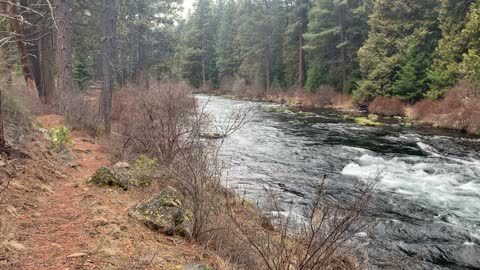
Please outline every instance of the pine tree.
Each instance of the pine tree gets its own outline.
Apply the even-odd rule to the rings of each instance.
[[[321,81],[340,89],[345,93],[352,89],[358,77],[358,62],[356,53],[358,49],[364,42],[367,36],[368,30],[368,26],[366,23],[370,8],[370,0],[315,0],[312,8],[309,12],[309,20],[308,31],[304,36],[306,40],[305,49],[309,52],[310,68],[326,71],[322,80],[314,79],[318,82]],[[319,86],[307,81],[308,86],[317,88]]]
[[[458,77],[458,65],[462,60],[462,55],[467,52],[465,41],[460,36],[462,31],[465,27],[467,19],[467,15],[473,0],[441,0],[439,12],[439,27],[442,33],[442,37],[439,42],[435,52],[434,61],[431,68],[428,73],[430,90],[426,95],[434,100],[442,96],[448,88],[454,84]]]
[[[412,102],[422,98],[427,86],[425,82],[427,78],[426,70],[429,64],[424,53],[418,50],[419,45],[415,44],[410,46],[402,57],[399,62],[400,69],[397,73],[392,87],[393,89],[393,95],[403,100]]]
[[[80,89],[80,90],[84,90],[91,79],[91,76],[89,66],[85,54],[80,54],[79,50],[74,50],[73,65],[73,71],[72,73],[73,79],[77,84]]]
[[[399,78],[397,73],[401,68],[401,60],[411,46],[418,45],[420,51],[424,53],[427,61],[431,61],[431,55],[435,47],[439,33],[437,29],[437,1],[433,0],[419,1],[389,0],[374,0],[373,12],[370,17],[369,23],[371,28],[369,34],[368,39],[358,53],[359,57],[361,70],[363,77],[358,89],[354,93],[354,98],[358,101],[367,101],[379,96],[395,96],[394,89],[395,80]],[[404,93],[406,98],[412,93]]]
[[[306,76],[306,69],[305,54],[303,48],[305,42],[303,35],[307,32],[308,20],[308,10],[310,6],[310,0],[297,0],[290,4],[288,15],[288,26],[285,31],[283,45],[283,55],[285,67],[285,81],[287,86],[291,86],[296,85],[303,88]]]
[[[184,42],[186,49],[184,53],[182,63],[183,77],[189,80],[190,84],[195,87],[207,87],[207,82],[211,73],[212,64],[216,66],[214,58],[214,39],[216,31],[214,27],[211,24],[210,16],[212,16],[212,3],[208,0],[198,0],[194,6],[194,11],[190,19],[186,24],[182,42]]]
[[[225,5],[224,12],[221,17],[218,29],[217,37],[216,50],[216,56],[217,54],[216,62],[219,73],[220,78],[227,77],[233,77],[237,71],[239,59],[235,54],[235,38],[237,34],[237,30],[234,21],[236,9],[235,2],[232,0],[228,0]]]
[[[468,51],[463,54],[461,63],[459,66],[459,72],[460,76],[468,81],[477,87],[480,87],[480,0],[479,3],[472,4],[470,11],[467,17],[467,22],[464,29],[461,33],[462,39],[467,41],[468,39],[467,45]]]

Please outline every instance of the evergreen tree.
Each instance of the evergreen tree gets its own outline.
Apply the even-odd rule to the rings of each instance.
[[[215,62],[214,57],[214,36],[216,32],[211,20],[212,12],[212,3],[208,0],[198,0],[194,5],[194,11],[190,19],[186,24],[182,42],[184,42],[186,47],[183,57],[184,58],[182,62],[183,77],[189,80],[190,84],[196,87],[207,87],[207,82],[212,73],[212,64]]]
[[[306,76],[305,72],[306,68],[305,55],[303,48],[305,42],[303,35],[306,33],[308,24],[308,10],[310,6],[310,0],[296,0],[289,4],[288,21],[288,26],[285,31],[283,45],[283,55],[285,67],[285,82],[287,86],[291,86],[295,85],[303,87]]]
[[[427,77],[426,70],[429,64],[424,53],[418,50],[419,45],[415,44],[410,46],[401,58],[399,62],[400,69],[397,73],[393,85],[393,96],[399,97],[405,101],[415,101],[421,98],[425,92],[427,87],[426,82]]]
[[[234,20],[236,9],[235,2],[232,0],[227,0],[225,5],[224,12],[221,17],[218,29],[217,38],[216,48],[217,62],[216,62],[220,78],[227,76],[233,77],[237,71],[239,59],[235,54],[235,49],[236,45],[235,40],[237,32],[236,26],[234,24]]]
[[[462,61],[459,67],[459,72],[460,76],[468,81],[477,87],[480,87],[480,1],[476,1],[479,2],[472,4],[470,11],[467,17],[467,22],[465,28],[461,33],[462,39],[466,41],[468,50],[462,57]]]
[[[88,83],[91,79],[90,67],[85,54],[81,54],[78,49],[74,50],[73,61],[73,69],[72,73],[73,79],[77,84],[81,91],[82,90],[86,89]]]
[[[434,62],[428,74],[430,91],[426,95],[434,100],[442,96],[447,88],[453,85],[458,77],[458,65],[462,60],[462,55],[467,52],[465,41],[460,36],[462,31],[465,27],[467,19],[467,15],[473,0],[441,0],[439,12],[439,27],[442,33],[442,37],[439,41],[438,46],[435,52]]]
[[[358,68],[357,51],[364,42],[367,36],[368,31],[367,18],[370,8],[370,1],[366,0],[315,0],[312,8],[309,12],[309,21],[308,32],[304,35],[306,40],[305,48],[309,53],[310,68],[313,68],[326,71],[322,80],[314,80],[318,82],[321,81],[341,89],[345,93],[352,89],[358,79]],[[319,87],[315,83],[307,82],[310,87]],[[316,78],[323,75],[315,75]]]
[[[395,95],[394,88],[395,80],[402,77],[396,74],[402,69],[401,64],[402,56],[407,54],[408,49],[413,46],[418,45],[418,50],[425,54],[426,61],[431,61],[431,55],[436,45],[437,39],[439,32],[437,29],[437,1],[433,0],[419,1],[389,0],[374,0],[373,12],[370,17],[369,23],[371,27],[367,41],[359,51],[359,55],[361,70],[363,77],[358,89],[354,93],[354,98],[358,101],[367,101],[379,96],[385,96],[389,97]],[[401,91],[406,99],[413,94],[405,93]],[[427,88],[422,85],[422,89]]]

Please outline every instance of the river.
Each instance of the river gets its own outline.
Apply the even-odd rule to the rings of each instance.
[[[206,106],[206,111],[219,121],[232,110],[251,107],[255,113],[251,120],[241,129],[225,140],[222,151],[224,160],[228,165],[228,186],[252,201],[262,201],[265,195],[265,188],[276,192],[284,203],[293,206],[289,208],[294,212],[311,202],[323,175],[327,175],[326,194],[334,200],[342,201],[358,194],[367,179],[382,170],[383,176],[378,192],[365,213],[375,220],[370,229],[360,236],[358,240],[367,253],[370,269],[401,269],[395,261],[404,262],[402,269],[480,269],[480,139],[466,136],[458,132],[426,128],[420,129],[406,128],[393,124],[380,127],[360,126],[345,120],[342,114],[329,110],[318,110],[314,116],[302,116],[293,113],[264,110],[265,106],[279,106],[274,104],[233,100],[221,97],[198,95],[198,99]]]

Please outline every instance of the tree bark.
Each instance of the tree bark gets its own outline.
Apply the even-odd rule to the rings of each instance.
[[[342,73],[342,92],[347,95],[347,74],[346,53],[346,47],[345,42],[344,17],[345,16],[343,7],[340,7],[339,13],[340,25],[340,35],[341,53]]]
[[[40,40],[40,51],[41,71],[42,77],[41,81],[42,97],[43,102],[49,104],[53,104],[57,97],[56,95],[54,75],[54,45],[53,34],[48,24],[44,24],[41,32],[42,36]]]
[[[38,93],[33,77],[31,70],[26,47],[24,39],[24,35],[20,23],[20,17],[17,13],[17,0],[9,0],[8,8],[8,13],[10,17],[10,23],[12,31],[15,36],[16,43],[19,54],[23,72],[26,84],[29,90],[30,96],[38,97]]]
[[[299,39],[299,44],[298,63],[298,83],[299,87],[303,87],[303,32],[301,28]]]
[[[72,69],[73,53],[72,48],[72,25],[71,21],[73,4],[73,0],[56,0],[55,16],[57,21],[58,30],[57,35],[57,67],[58,71],[57,80],[57,95],[61,98],[59,100],[61,109],[65,109],[65,97],[73,92]]]
[[[112,114],[111,110],[112,106],[112,74],[113,47],[115,36],[114,29],[115,31],[115,19],[116,17],[115,0],[102,0],[101,5],[101,25],[103,37],[102,48],[102,88],[99,113],[105,127],[106,132],[109,133],[111,129]]]
[[[6,149],[6,144],[4,132],[4,127],[3,110],[2,102],[3,94],[3,90],[1,86],[0,89],[0,149]]]

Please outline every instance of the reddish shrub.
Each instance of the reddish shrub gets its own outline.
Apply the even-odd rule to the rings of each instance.
[[[129,103],[134,99],[136,95],[135,91],[139,91],[138,89],[136,90],[130,87],[127,87],[115,92],[114,92],[113,96],[112,107],[112,120],[116,121],[119,120],[123,117],[126,112],[126,108],[127,108]]]
[[[406,114],[411,118],[416,119],[424,119],[438,112],[438,108],[439,106],[438,102],[426,99],[418,102],[407,111],[410,111]]]
[[[311,105],[315,106],[319,106],[321,107],[333,105],[333,101],[335,97],[339,95],[339,94],[333,87],[327,86],[320,86],[320,88],[312,95],[307,99]]]
[[[461,81],[448,92],[444,99],[437,101],[423,100],[417,103],[410,109],[409,116],[416,119],[432,123],[440,127],[454,129],[463,130],[469,133],[478,133],[480,130],[480,106],[480,90],[468,83]]]
[[[375,100],[370,103],[368,107],[368,111],[375,114],[387,116],[400,116],[405,115],[405,107],[406,107],[405,103],[400,100],[401,99],[395,98],[377,97]]]

